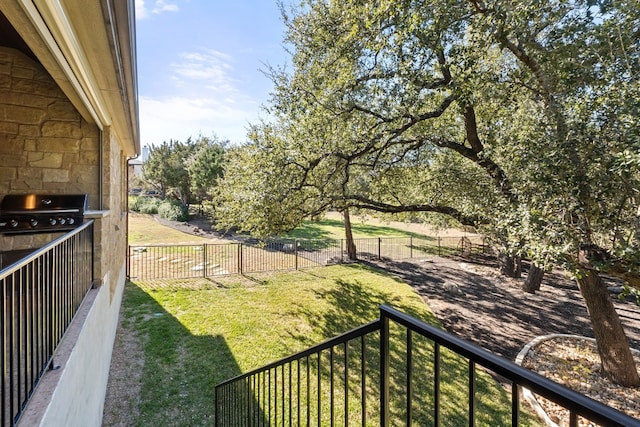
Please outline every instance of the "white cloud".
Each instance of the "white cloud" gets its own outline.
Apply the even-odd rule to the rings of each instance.
[[[145,2],[147,0],[135,0],[135,7],[136,19],[143,19],[148,18],[150,13],[153,14],[159,14],[165,12],[175,12],[179,11],[179,6],[175,3],[168,2],[165,0],[152,0],[152,6],[148,6]]]
[[[176,12],[180,9],[179,8],[176,3],[168,3],[164,0],[156,0],[155,4],[152,10],[152,13],[157,14],[165,12]]]
[[[195,137],[199,134],[209,135],[213,132],[220,137],[239,143],[246,141],[246,129],[249,123],[257,123],[261,104],[247,89],[247,84],[234,76],[234,58],[226,53],[211,49],[200,49],[179,54],[179,61],[170,64],[170,79],[176,86],[167,85],[165,94],[140,97],[140,109],[141,141],[143,145],[156,144],[173,139],[184,141],[189,137]]]
[[[144,19],[148,16],[148,12],[145,6],[145,0],[135,0],[135,9],[136,19]]]
[[[233,142],[244,142],[248,123],[257,119],[257,108],[243,109],[223,98],[209,97],[192,98],[181,96],[158,98],[142,96],[139,101],[140,105],[141,145],[156,144],[173,139],[184,141],[189,137],[195,137],[199,134],[209,135],[214,133],[220,137],[229,139]]]
[[[172,78],[182,85],[197,84],[200,89],[205,88],[219,93],[224,92],[235,92],[237,82],[230,74],[233,70],[232,61],[232,57],[224,53],[213,50],[204,50],[199,52],[185,52],[180,55],[182,62],[171,64],[175,74]]]

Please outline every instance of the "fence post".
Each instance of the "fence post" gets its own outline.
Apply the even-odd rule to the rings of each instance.
[[[378,260],[381,260],[381,239],[382,238],[378,237]]]
[[[243,273],[243,258],[242,260],[243,254],[242,247],[242,243],[239,243],[238,246],[238,273],[241,274]]]
[[[298,270],[298,244],[297,239],[294,239],[294,245],[295,263],[295,270]]]
[[[207,276],[207,244],[203,244],[203,252],[202,250],[203,256],[202,262],[203,268],[203,278],[206,278]]]
[[[438,256],[441,256],[441,237],[438,237]]]
[[[344,261],[344,239],[341,239],[341,263],[345,262]]]
[[[410,259],[413,258],[413,238],[414,237],[410,236]]]

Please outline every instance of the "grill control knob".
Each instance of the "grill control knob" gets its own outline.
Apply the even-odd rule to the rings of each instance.
[[[50,220],[48,221],[51,226],[55,226],[57,223],[57,222],[56,218],[52,218],[54,217],[48,219]]]
[[[75,223],[75,219],[71,217],[68,217],[67,220],[67,222],[69,225],[73,225]]]
[[[29,220],[29,224],[33,227],[36,227],[38,224],[38,220],[36,218],[32,218]]]
[[[64,218],[58,218],[58,223],[61,225],[65,225],[66,223],[66,219]]]
[[[14,219],[11,219],[9,222],[10,227],[15,228],[17,227],[19,223],[18,220]]]

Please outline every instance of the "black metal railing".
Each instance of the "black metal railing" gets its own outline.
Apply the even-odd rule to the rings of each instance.
[[[129,246],[128,276],[142,280],[153,279],[183,279],[224,275],[290,270],[341,263],[348,259],[344,239],[281,239],[256,242],[218,244],[176,245],[135,245]],[[355,239],[358,259],[382,259],[398,260],[424,257],[430,255],[442,255],[484,253],[486,247],[482,236],[465,237],[467,236],[426,238],[416,237],[396,237]]]
[[[93,222],[90,221],[41,248],[0,272],[0,285],[2,289],[3,311],[0,323],[2,334],[2,348],[0,352],[2,371],[2,406],[0,420],[2,426],[10,426],[16,423],[43,374],[52,367],[56,349],[84,298],[93,284]]]
[[[388,306],[381,306],[380,319],[294,355],[219,384],[215,390],[215,426],[261,426],[400,425],[513,425],[521,425],[522,412],[519,394],[521,388],[526,388],[568,410],[570,426],[578,426],[580,417],[604,426],[640,426],[639,421],[524,368]],[[502,382],[491,392],[487,385],[490,381],[497,382],[492,376],[498,376]],[[506,399],[496,398],[496,393],[507,394]],[[496,405],[504,407],[497,411],[489,408]]]

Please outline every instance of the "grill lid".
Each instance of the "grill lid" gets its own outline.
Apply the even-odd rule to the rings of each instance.
[[[87,209],[87,194],[59,195],[51,195],[29,194],[21,195],[13,194],[4,196],[0,205],[0,213],[3,215],[27,214],[32,213],[58,213],[73,212],[82,213]]]

